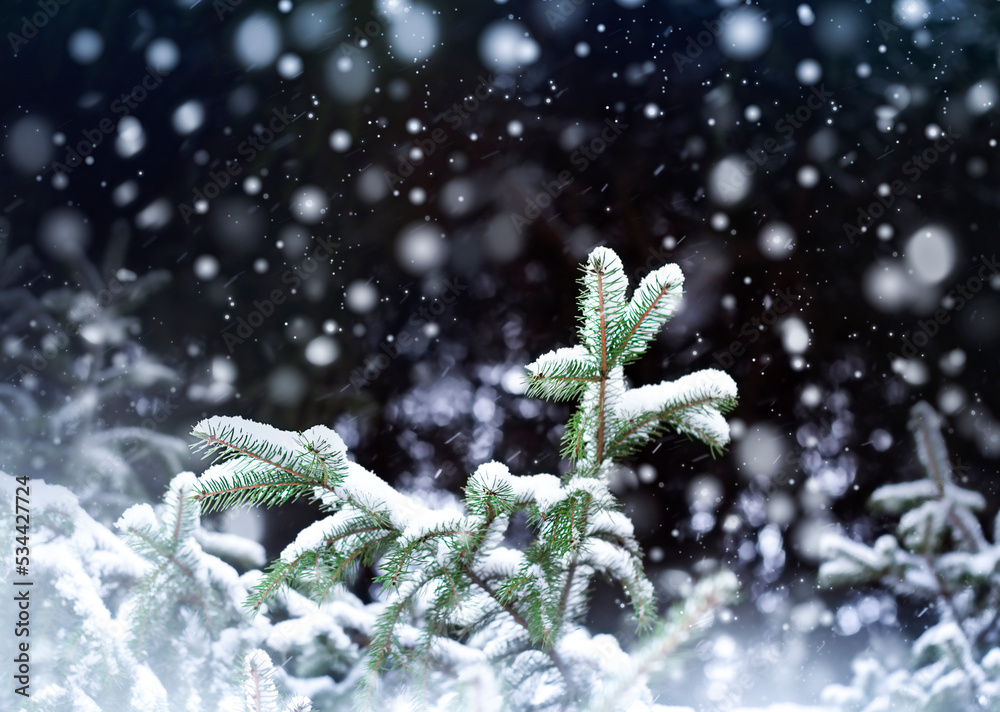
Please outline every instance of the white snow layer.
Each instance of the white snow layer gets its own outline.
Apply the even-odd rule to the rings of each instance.
[[[558,477],[548,474],[513,476],[505,464],[494,461],[490,461],[479,466],[473,475],[473,479],[497,488],[510,488],[515,501],[519,503],[535,502],[543,510],[547,510],[562,500],[567,496]]]
[[[631,324],[638,324],[641,319],[652,319],[661,324],[671,317],[681,303],[683,292],[684,275],[677,264],[667,264],[648,274],[640,282],[626,308],[626,323]],[[639,355],[646,349],[647,344],[630,337],[623,350],[626,355]],[[647,316],[644,306],[655,300],[655,307]],[[669,286],[661,297],[662,286]]]
[[[281,430],[275,427],[236,416],[216,416],[200,421],[192,431],[200,436],[210,436],[214,439],[230,430],[234,431],[232,440],[249,439],[256,442],[265,442],[272,446],[277,446],[291,455],[300,454],[306,451],[307,445],[312,444],[318,451],[346,453],[346,445],[336,432],[323,425],[316,425],[301,433],[297,433]]]
[[[619,402],[617,409],[621,417],[628,418],[672,408],[677,404],[695,402],[701,398],[737,398],[736,383],[729,374],[713,369],[704,369],[673,381],[631,389],[624,393]],[[697,405],[691,405],[678,414],[684,422],[673,424],[679,429],[722,444],[729,441],[729,425],[723,416],[715,409]]]
[[[344,479],[336,488],[339,495],[352,501],[371,511],[381,511],[388,515],[394,527],[403,532],[404,536],[416,538],[456,520],[456,514],[451,511],[431,510],[420,502],[398,491],[376,475],[358,464],[351,462],[348,465],[348,473]]]

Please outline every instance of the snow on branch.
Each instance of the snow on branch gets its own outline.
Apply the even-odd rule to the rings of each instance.
[[[242,678],[242,695],[239,701],[231,702],[223,707],[224,712],[311,712],[313,704],[306,698],[299,695],[283,704],[279,702],[279,694],[274,681],[275,673],[273,664],[266,652],[260,649],[254,649],[248,653],[243,663]]]
[[[632,525],[609,489],[605,473],[615,459],[630,454],[668,426],[718,449],[728,443],[729,431],[723,415],[736,404],[736,386],[727,374],[706,370],[674,381],[627,391],[622,366],[640,356],[679,304],[684,276],[674,264],[648,274],[630,300],[621,260],[609,248],[596,248],[585,263],[582,281],[580,345],[544,354],[528,367],[531,395],[580,402],[567,430],[574,467],[563,479],[549,474],[517,476],[497,461],[480,465],[466,483],[462,510],[433,510],[348,458],[342,439],[322,425],[294,434],[240,418],[216,417],[200,422],[194,432],[218,459],[195,484],[194,501],[217,508],[249,503],[270,506],[310,495],[328,515],[304,529],[263,575],[255,577],[249,606],[263,612],[271,601],[292,600],[302,590],[322,607],[336,598],[361,567],[371,567],[381,588],[375,616],[364,632],[367,654],[357,700],[370,709],[387,694],[383,679],[405,680],[422,700],[456,697],[454,666],[496,665],[507,709],[527,710],[577,705],[596,689],[597,680],[566,663],[587,608],[590,580],[598,574],[625,588],[641,628],[656,619],[655,601]],[[266,676],[269,662],[259,655],[249,659],[247,708],[256,712],[275,699]],[[520,512],[527,524],[531,541],[515,549],[504,538],[512,518]],[[135,529],[154,531],[155,517],[138,509],[131,515]]]
[[[611,439],[612,448],[630,452],[645,444],[648,440],[658,434],[664,424],[669,424],[678,431],[701,441],[714,450],[720,449],[729,442],[729,427],[723,415],[736,405],[736,384],[728,374],[711,368],[681,377],[675,381],[637,388],[626,392],[617,406],[618,416]]]
[[[239,611],[248,590],[232,567],[200,550],[195,539],[202,534],[198,504],[190,496],[195,477],[185,472],[172,480],[162,506],[136,505],[121,516],[119,537],[91,518],[67,489],[31,480],[32,570],[35,586],[49,592],[32,629],[34,639],[67,643],[32,647],[32,661],[39,674],[33,676],[31,696],[22,709],[28,712],[114,710],[118,712],[165,712],[169,710],[220,709],[232,692],[233,665],[248,642],[260,643],[269,630],[266,619],[247,627]],[[14,479],[0,473],[0,523],[7,524],[8,511],[13,513]],[[13,563],[0,551],[0,564]],[[10,613],[1,601],[0,612]]]
[[[941,429],[941,418],[927,403],[921,402],[912,407],[909,425],[925,478],[916,481],[883,485],[872,494],[871,507],[900,517],[895,535],[883,535],[870,547],[839,535],[826,540],[819,581],[826,585],[882,584],[900,595],[933,603],[938,617],[914,643],[910,664],[897,670],[886,670],[878,660],[855,660],[855,677],[851,686],[832,685],[823,692],[824,699],[844,710],[904,709],[925,712],[942,709],[993,709],[982,702],[1000,699],[1000,676],[986,672],[1000,657],[995,639],[1000,613],[1000,542],[986,540],[976,516],[987,504],[980,493],[956,486]]]
[[[641,281],[627,307],[624,317],[616,330],[615,339],[616,345],[615,350],[616,360],[624,365],[640,357],[678,307],[681,301],[684,278],[679,266],[670,263],[650,273]]]
[[[207,507],[224,508],[252,502],[264,506],[279,505],[313,493],[314,488],[330,489],[347,474],[346,446],[337,434],[324,426],[317,426],[301,433],[290,433],[239,417],[214,417],[201,421],[192,433],[201,439],[203,448],[217,455],[222,461],[207,470],[200,478],[198,500],[206,500]]]
[[[580,469],[597,473],[608,460],[630,455],[669,427],[705,443],[715,452],[729,443],[729,428],[723,416],[736,405],[736,384],[728,374],[710,368],[673,381],[629,390],[625,388],[623,366],[641,356],[680,303],[683,277],[678,265],[666,265],[644,277],[631,300],[626,301],[628,282],[619,259],[611,250],[601,247],[594,250],[584,267],[580,345],[545,353],[528,366],[529,394],[554,400],[580,399],[581,403],[571,419],[564,436],[564,454],[582,464]]]
[[[582,325],[580,331],[580,339],[600,369],[605,372],[613,365],[610,361],[612,351],[617,344],[611,342],[612,332],[625,316],[625,301],[628,282],[620,259],[612,250],[599,246],[590,254],[583,268],[584,273],[581,282],[583,289],[580,301]]]

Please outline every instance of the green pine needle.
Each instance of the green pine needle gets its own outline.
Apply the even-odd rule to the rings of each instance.
[[[516,665],[507,680],[550,679],[566,700],[577,699],[577,682],[556,650],[562,636],[582,622],[591,579],[598,574],[623,587],[639,627],[648,627],[656,618],[656,605],[632,526],[607,486],[606,473],[615,460],[636,452],[669,428],[706,443],[714,452],[729,441],[724,415],[736,404],[735,383],[719,371],[702,371],[675,381],[628,390],[622,367],[640,357],[681,302],[683,275],[673,264],[649,274],[628,299],[629,284],[618,256],[607,248],[596,248],[583,266],[579,345],[545,353],[528,366],[528,395],[555,401],[578,401],[563,436],[562,455],[572,462],[572,470],[561,479],[546,474],[518,478],[497,462],[480,466],[464,487],[464,512],[437,512],[402,494],[348,459],[345,445],[336,434],[320,425],[302,433],[290,433],[236,418],[214,418],[201,422],[194,432],[215,462],[198,481],[194,499],[207,511],[246,504],[274,507],[307,496],[318,500],[330,516],[306,528],[256,584],[246,606],[256,612],[283,588],[298,588],[320,602],[351,580],[360,567],[374,567],[383,598],[368,648],[366,673],[359,688],[359,704],[369,710],[380,703],[379,680],[390,668],[416,682],[422,699],[432,699],[434,681],[452,664],[441,658],[444,641],[465,644],[492,635],[493,663]],[[512,518],[521,512],[532,540],[519,549],[510,549],[504,535]],[[146,554],[170,560],[155,532],[147,533]]]

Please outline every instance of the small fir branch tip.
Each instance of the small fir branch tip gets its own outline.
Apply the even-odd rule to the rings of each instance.
[[[622,366],[641,356],[680,303],[684,276],[676,265],[666,265],[644,277],[631,300],[625,301],[628,284],[619,258],[608,248],[597,248],[587,260],[582,281],[580,345],[543,354],[527,367],[529,394],[552,400],[580,400],[580,405],[569,422],[563,437],[563,456],[572,460],[581,471],[596,473],[606,460],[628,456],[670,428],[701,441],[716,455],[729,441],[729,428],[723,416],[736,406],[736,384],[728,374],[710,368],[674,381],[626,390]]]

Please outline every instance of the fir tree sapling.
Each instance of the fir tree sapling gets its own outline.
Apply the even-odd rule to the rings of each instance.
[[[869,499],[873,509],[900,517],[896,534],[882,535],[871,547],[837,535],[823,542],[828,560],[820,568],[820,581],[826,585],[856,585],[880,582],[899,596],[933,604],[938,620],[913,642],[911,659],[905,668],[891,671],[875,658],[861,657],[854,662],[854,680],[852,686],[832,686],[823,691],[826,701],[850,712],[885,712],[899,710],[910,712],[959,712],[981,710],[1000,712],[1000,514],[993,523],[993,541],[987,540],[976,516],[987,508],[983,495],[956,484],[941,431],[941,418],[928,403],[921,402],[912,407],[909,425],[915,440],[917,456],[926,476],[921,480],[880,486]]]
[[[728,443],[729,431],[724,416],[736,403],[736,385],[726,373],[706,370],[658,385],[627,389],[623,368],[640,357],[680,302],[683,276],[675,264],[646,275],[631,297],[619,257],[605,247],[593,250],[583,269],[579,345],[545,354],[528,367],[530,394],[556,400],[580,400],[565,432],[563,452],[572,465],[562,478],[547,474],[515,476],[500,462],[483,463],[467,481],[462,507],[434,511],[349,459],[342,438],[323,425],[295,434],[235,417],[210,417],[194,429],[204,446],[221,458],[198,479],[196,499],[208,510],[243,504],[278,505],[302,497],[314,497],[330,515],[304,529],[255,585],[247,606],[261,612],[280,591],[302,590],[323,606],[361,566],[374,566],[382,590],[357,699],[370,707],[388,686],[398,684],[422,708],[474,709],[484,689],[500,690],[496,707],[509,710],[650,709],[651,695],[644,683],[650,671],[735,591],[735,579],[724,571],[705,582],[632,658],[623,653],[613,636],[591,636],[582,625],[591,579],[599,574],[623,586],[640,629],[652,628],[658,614],[632,524],[608,488],[608,475],[616,460],[628,456],[670,427],[718,450]],[[525,548],[512,548],[505,538],[513,514],[525,513],[534,538]]]

